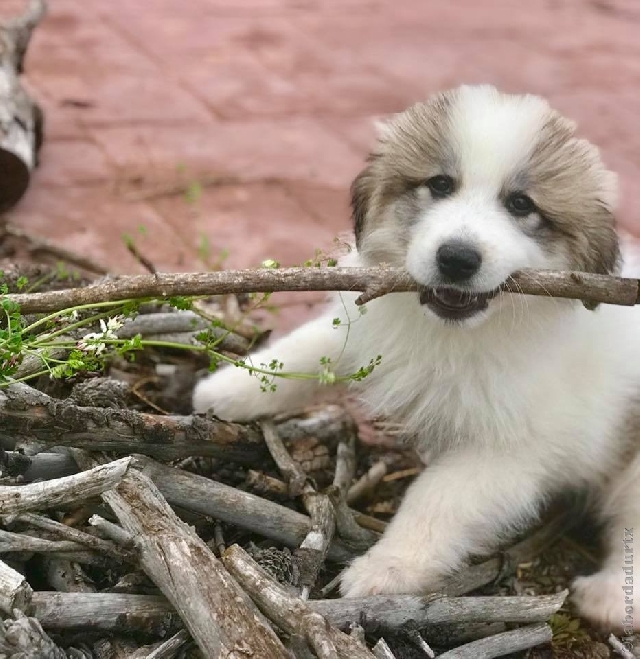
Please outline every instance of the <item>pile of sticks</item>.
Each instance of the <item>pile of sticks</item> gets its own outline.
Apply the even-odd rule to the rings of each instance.
[[[154,643],[137,648],[127,656],[174,657],[194,643],[204,657],[302,657],[337,658],[394,657],[384,635],[404,633],[429,657],[436,656],[431,648],[463,644],[438,655],[445,658],[494,657],[549,641],[552,633],[545,621],[561,607],[567,592],[541,597],[463,597],[502,574],[504,556],[474,566],[452,579],[445,594],[423,597],[373,597],[361,599],[308,599],[325,564],[341,566],[376,541],[385,524],[351,510],[346,496],[354,480],[356,439],[353,421],[341,407],[327,406],[259,425],[240,425],[198,416],[162,416],[127,410],[77,405],[73,399],[57,400],[24,384],[13,384],[0,394],[0,427],[5,448],[4,469],[18,484],[0,486],[0,554],[0,606],[14,632],[5,638],[27,637],[50,653],[36,656],[120,656],[107,653],[113,634],[142,634]],[[262,477],[272,488],[300,498],[306,514],[257,495],[193,473],[166,461],[204,455],[258,470],[277,466],[283,478]],[[190,525],[203,519],[238,527],[292,551],[280,551],[295,578],[277,580],[272,567],[236,543],[227,548],[220,532],[207,544]],[[322,492],[288,447],[311,435],[338,446],[333,483]],[[129,575],[142,571],[154,587],[136,585],[102,591],[85,576],[84,570],[97,568]],[[508,560],[516,564],[530,559],[559,534],[564,522],[559,520],[507,551]],[[49,637],[76,630],[91,634],[93,642],[86,655],[66,655]],[[26,578],[33,555],[43,556],[49,590],[34,590]],[[102,452],[127,456],[108,461]]]

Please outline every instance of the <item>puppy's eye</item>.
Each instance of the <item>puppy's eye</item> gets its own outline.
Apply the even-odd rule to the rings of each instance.
[[[444,197],[453,193],[455,188],[455,183],[452,177],[444,175],[438,175],[427,180],[425,184],[429,189],[434,197]]]
[[[536,206],[532,199],[524,193],[511,193],[504,202],[507,209],[512,215],[520,217],[525,217],[536,211]]]

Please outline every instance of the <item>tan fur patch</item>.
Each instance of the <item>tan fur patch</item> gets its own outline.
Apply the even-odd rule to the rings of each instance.
[[[575,137],[573,124],[557,113],[552,111],[540,134],[540,138],[531,155],[524,176],[528,193],[554,228],[562,234],[568,242],[567,254],[575,270],[605,274],[615,273],[618,269],[620,254],[613,213],[615,200],[615,177],[602,166],[597,148],[586,141]]]
[[[456,94],[456,90],[435,96],[425,103],[419,103],[388,120],[381,128],[378,143],[368,159],[369,164],[355,179],[351,188],[351,199],[356,241],[359,248],[364,234],[377,228],[383,220],[385,208],[403,192],[436,174],[455,169],[456,157],[450,146],[448,138],[449,131],[448,114]]]

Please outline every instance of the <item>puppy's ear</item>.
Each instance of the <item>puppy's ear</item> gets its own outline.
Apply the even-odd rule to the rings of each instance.
[[[370,209],[372,196],[375,188],[374,179],[370,164],[355,178],[351,186],[351,204],[356,242],[357,247],[360,247],[362,238]]]
[[[598,222],[597,228],[593,228],[589,233],[587,246],[582,252],[580,270],[596,274],[611,275],[619,275],[621,263],[621,255],[619,239],[615,227],[615,220],[611,211],[604,206],[600,212],[606,215],[606,221]],[[594,310],[599,305],[585,300],[584,305],[587,309]]]
[[[615,222],[612,217],[610,224],[599,229],[593,237],[591,253],[587,261],[587,271],[599,274],[614,275],[619,273],[621,262],[621,257],[619,239],[615,227]]]

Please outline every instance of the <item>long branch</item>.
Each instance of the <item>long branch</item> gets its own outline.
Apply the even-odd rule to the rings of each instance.
[[[264,269],[200,273],[185,273],[123,276],[82,288],[69,289],[27,294],[13,294],[5,297],[19,305],[22,313],[53,312],[84,304],[130,299],[188,296],[289,291],[357,291],[363,293],[357,302],[362,303],[391,292],[418,291],[418,284],[403,269],[384,267],[368,268],[324,267],[310,268]],[[578,299],[594,304],[603,303],[632,306],[640,302],[640,280],[587,273],[556,271],[521,271],[512,275],[501,287],[511,293]]]

